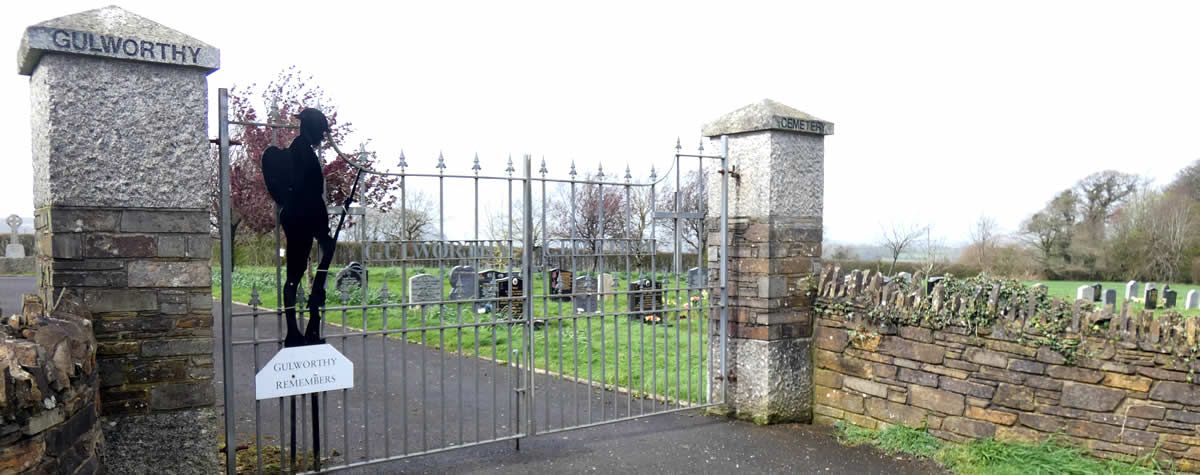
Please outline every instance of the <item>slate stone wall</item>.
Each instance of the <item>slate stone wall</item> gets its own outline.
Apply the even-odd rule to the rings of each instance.
[[[95,356],[97,348],[91,329],[91,317],[81,302],[71,296],[64,296],[51,318],[43,315],[41,299],[27,295],[23,315],[10,317],[3,325],[0,346],[0,412],[0,473],[63,473],[92,474],[101,471],[104,439],[100,429],[96,394],[99,380]]]
[[[101,412],[105,416],[117,416],[213,405],[213,350],[209,223],[207,211],[187,210],[110,208],[83,208],[55,206],[36,210],[42,294],[50,301],[65,290],[85,301],[94,315],[101,378],[100,387]]]
[[[993,325],[973,331],[953,325],[940,329],[918,326],[882,324],[864,316],[873,308],[910,309],[933,304],[952,314],[974,305],[1005,308],[995,295],[976,300],[940,298],[940,288],[927,295],[921,290],[883,282],[882,275],[856,272],[847,274],[827,266],[817,287],[814,345],[815,423],[828,424],[841,420],[872,429],[891,423],[927,429],[936,437],[956,443],[986,437],[1015,441],[1037,441],[1054,434],[1106,458],[1140,456],[1156,451],[1155,457],[1175,462],[1178,469],[1200,472],[1200,386],[1190,382],[1190,371],[1200,366],[1187,355],[1197,338],[1196,318],[1182,320],[1176,316],[1128,315],[1128,309],[1094,308],[1083,302],[1075,302],[1065,336],[1082,341],[1075,362],[1041,343],[1036,324],[1046,317],[1027,310],[1035,307],[1016,304]]]

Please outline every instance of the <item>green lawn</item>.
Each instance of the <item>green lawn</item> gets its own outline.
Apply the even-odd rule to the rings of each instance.
[[[649,393],[692,402],[706,402],[706,381],[708,316],[713,309],[699,310],[708,301],[702,297],[692,310],[665,311],[661,316],[665,325],[649,325],[611,314],[628,310],[627,295],[605,296],[601,314],[574,316],[569,302],[544,298],[544,274],[538,273],[525,287],[534,294],[533,316],[535,320],[547,319],[545,324],[536,327],[532,335],[536,367],[588,380],[632,389],[635,395]],[[400,304],[405,273],[399,268],[371,269],[365,300],[368,305],[393,304],[385,307],[342,309],[346,306],[361,305],[365,296],[359,290],[343,304],[330,279],[326,304],[328,322],[354,329],[383,330],[406,330],[390,336],[447,350],[507,361],[512,349],[519,348],[525,337],[526,325],[512,324],[502,312],[475,312],[470,304],[427,305],[420,307]],[[273,267],[238,267],[232,277],[233,301],[249,303],[253,287],[257,287],[262,308],[276,308],[275,271]],[[677,309],[690,302],[687,291],[667,290],[664,297],[667,309]],[[409,268],[407,276],[423,273],[438,275],[438,269]],[[213,294],[220,295],[220,271],[214,267]],[[623,291],[628,280],[623,272],[613,272]],[[660,274],[672,289],[680,276]],[[385,280],[390,294],[386,301],[379,294]],[[450,290],[448,268],[443,285],[448,296]],[[465,325],[461,329],[443,327]]]
[[[1031,281],[1026,283],[1030,285],[1041,283],[1047,286],[1048,295],[1074,300],[1078,287],[1085,285],[1091,285],[1098,282],[1090,281]],[[1187,284],[1178,284],[1172,283],[1170,288],[1177,292],[1176,308],[1170,310],[1178,312],[1185,316],[1200,315],[1200,310],[1184,310],[1187,292],[1191,290],[1200,290],[1200,286]],[[1104,290],[1113,289],[1117,291],[1118,311],[1125,298],[1125,282],[1099,282]],[[1131,303],[1131,314],[1144,310],[1144,304],[1141,300],[1141,295],[1145,288],[1146,282],[1141,282],[1136,296],[1136,300]],[[1162,283],[1156,283],[1159,290],[1159,308],[1154,311],[1156,317],[1167,311],[1162,308],[1165,301],[1162,290],[1166,286]]]

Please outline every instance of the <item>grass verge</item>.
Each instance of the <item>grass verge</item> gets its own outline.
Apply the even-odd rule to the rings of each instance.
[[[837,437],[843,443],[849,445],[872,444],[890,455],[903,454],[933,459],[953,473],[969,475],[1024,475],[1057,474],[1080,475],[1100,474],[1123,475],[1146,475],[1174,473],[1169,466],[1153,458],[1153,453],[1136,459],[1113,460],[1090,457],[1087,452],[1052,437],[1042,442],[1033,444],[998,441],[992,438],[975,440],[962,445],[945,443],[923,430],[899,426],[890,426],[878,431],[862,428],[840,420],[835,425]]]

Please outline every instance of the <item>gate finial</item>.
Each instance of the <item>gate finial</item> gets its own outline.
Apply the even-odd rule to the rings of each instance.
[[[675,147],[676,151],[676,155],[677,154],[681,153],[682,146],[681,145],[681,141],[680,137],[677,136],[677,142]]]
[[[569,175],[573,181],[575,179],[577,175],[576,166],[574,160],[572,160],[570,167]]]
[[[509,154],[507,164],[506,173],[510,176],[512,175],[515,170],[513,166],[513,164],[511,154]]]
[[[406,159],[403,150],[401,150],[399,158],[399,162],[398,165],[402,170],[407,167]]]
[[[441,175],[446,167],[444,161],[443,153],[439,150],[439,154],[437,167],[439,171],[439,175],[440,173]]]
[[[474,156],[474,161],[472,169],[474,172],[477,177],[481,168],[477,151]]]
[[[629,164],[627,162],[626,172],[624,177],[627,183],[631,183],[632,178],[631,171]]]
[[[598,168],[598,173],[597,177],[599,179],[596,181],[603,181],[605,177],[605,175],[603,171],[603,166],[601,163]]]
[[[248,304],[252,307],[257,307],[262,304],[257,287],[257,284],[252,284],[252,290]]]
[[[542,175],[543,179],[548,172],[546,165],[546,162],[544,156],[543,156],[540,167],[539,172]]]
[[[389,293],[386,278],[383,283],[380,291],[380,295],[381,303],[388,303],[390,296],[390,291]]]
[[[649,179],[650,177],[650,182],[653,183],[657,181],[657,175],[656,170],[653,164],[652,163]]]

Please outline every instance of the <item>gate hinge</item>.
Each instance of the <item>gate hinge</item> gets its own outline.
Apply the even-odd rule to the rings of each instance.
[[[729,167],[728,174],[736,180],[740,180],[740,174],[736,170],[736,165]],[[727,171],[723,170],[718,170],[718,174],[723,174]]]

